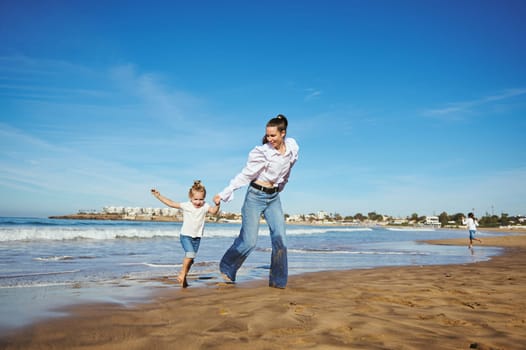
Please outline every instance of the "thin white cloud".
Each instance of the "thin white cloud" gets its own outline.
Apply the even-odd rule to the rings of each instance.
[[[115,98],[105,86],[108,86],[105,72],[97,71],[85,66],[61,60],[39,59],[22,55],[0,56],[0,72],[1,78],[0,95],[17,100],[40,101],[59,103],[71,103],[74,99],[78,104],[87,101],[107,101]]]
[[[3,79],[0,85],[0,95],[4,96],[18,102],[28,118],[33,119],[32,127],[48,131],[52,129],[55,134],[60,134],[62,128],[66,143],[70,138],[74,142],[102,137],[114,142],[118,133],[99,134],[104,126],[113,127],[117,124],[127,127],[127,133],[134,127],[138,137],[150,130],[157,130],[157,136],[167,138],[177,136],[180,141],[195,140],[207,135],[220,135],[221,131],[207,125],[206,101],[196,95],[172,87],[162,75],[148,72],[142,73],[132,64],[128,64],[97,70],[59,60],[37,59],[21,55],[0,57],[0,63],[4,64],[0,69]],[[88,120],[93,122],[87,129],[80,130],[79,125],[85,125]],[[87,132],[98,127],[97,135]],[[230,139],[224,135],[223,140]]]
[[[185,111],[185,106],[189,106],[189,108],[198,104],[197,99],[190,95],[174,91],[169,91],[161,82],[161,78],[149,73],[139,74],[133,65],[124,65],[122,66],[114,67],[110,69],[110,77],[115,86],[119,88],[122,93],[136,99],[145,112],[153,119],[160,119],[167,121],[179,122],[184,120]]]
[[[89,89],[65,88],[60,88],[45,86],[29,85],[25,85],[17,84],[19,85],[9,84],[0,84],[0,93],[5,95],[7,91],[12,93],[16,93],[22,96],[28,92],[33,93],[41,93],[40,97],[59,96],[63,97],[65,94],[70,95],[82,96],[83,95],[93,97],[109,97],[109,94],[105,91]]]
[[[8,199],[0,208],[0,212],[10,212],[16,208],[21,212],[53,213],[87,207],[97,209],[105,205],[157,205],[147,190],[153,186],[166,189],[175,194],[186,193],[188,185],[196,178],[208,179],[211,192],[219,191],[242,166],[249,148],[246,137],[231,137],[248,133],[236,125],[220,128],[207,120],[222,120],[219,116],[210,117],[205,108],[206,101],[189,93],[176,89],[168,83],[162,75],[140,72],[131,64],[98,71],[94,71],[62,62],[29,59],[24,57],[7,59],[3,57],[3,62],[9,61],[11,67],[0,69],[6,78],[1,81],[0,93],[17,94],[16,98],[11,98],[17,110],[23,111],[23,120],[4,114],[0,117],[0,197]],[[30,76],[34,71],[41,71],[40,75]],[[48,80],[55,74],[59,74],[60,78]],[[76,96],[70,99],[63,98],[67,94]]]
[[[30,150],[34,150],[38,152],[47,152],[56,148],[52,145],[21,130],[11,126],[6,123],[0,122],[0,154],[9,156],[11,152],[18,153],[19,151]]]
[[[306,89],[307,94],[304,99],[305,101],[309,101],[317,98],[322,95],[322,91],[314,89]]]
[[[163,76],[152,73],[141,73],[131,64],[96,70],[92,68],[60,60],[38,59],[21,55],[0,57],[0,72],[2,79],[0,86],[0,95],[18,99],[39,100],[61,104],[90,104],[101,107],[113,106],[119,108],[127,108],[132,105],[135,111],[139,112],[144,116],[175,124],[185,120],[193,120],[205,101],[192,94],[172,88],[163,82]]]
[[[494,102],[507,100],[519,96],[526,95],[526,88],[518,88],[514,89],[508,89],[493,95],[483,96],[478,99],[474,100],[449,103],[442,108],[430,109],[424,111],[423,113],[425,116],[451,120],[461,119],[476,112],[477,108],[485,106]]]
[[[503,100],[517,96],[523,95],[526,94],[526,88],[518,88],[516,89],[509,89],[504,91],[499,94],[488,96],[485,99],[486,102],[494,101]]]
[[[96,197],[100,198],[100,203],[105,204],[111,199],[116,203],[132,203],[146,197],[144,193],[153,182],[160,183],[166,183],[163,179],[155,175],[132,167],[126,166],[119,162],[95,158],[73,149],[63,148],[52,145],[45,141],[26,134],[22,131],[0,124],[0,134],[2,138],[2,151],[0,151],[0,192],[15,189],[24,193],[21,197],[24,197],[29,210],[35,207],[47,206],[46,204],[35,201],[31,194],[38,194],[39,198],[68,197],[64,202],[93,204]],[[15,198],[17,202],[22,198]],[[174,182],[172,178],[172,187]]]
[[[76,72],[76,74],[88,75],[93,73],[93,70],[85,66],[62,60],[35,58],[24,55],[12,55],[10,56],[0,56],[0,72],[10,75],[14,73],[18,76],[26,77],[38,75],[47,76],[53,76],[67,72],[69,73]]]

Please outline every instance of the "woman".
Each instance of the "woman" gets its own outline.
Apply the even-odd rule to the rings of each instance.
[[[263,139],[263,145],[255,147],[249,154],[247,163],[241,172],[231,180],[229,185],[213,198],[216,203],[220,200],[227,202],[233,199],[233,192],[242,186],[249,185],[242,208],[242,223],[240,233],[231,246],[225,253],[220,263],[220,270],[224,278],[230,282],[234,282],[236,278],[236,273],[256,245],[258,234],[260,218],[263,215],[269,227],[272,249],[271,264],[269,280],[269,286],[279,288],[286,288],[288,273],[285,222],[279,195],[288,181],[291,169],[297,160],[299,147],[294,139],[286,137],[288,121],[281,113],[266,124],[266,133]]]

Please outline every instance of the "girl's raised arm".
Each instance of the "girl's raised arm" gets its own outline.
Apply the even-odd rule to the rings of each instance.
[[[179,202],[172,201],[172,200],[166,197],[162,196],[158,190],[154,188],[155,189],[151,189],[151,191],[152,195],[167,206],[179,209],[181,208],[181,206]]]

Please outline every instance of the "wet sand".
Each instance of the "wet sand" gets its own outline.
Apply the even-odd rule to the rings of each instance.
[[[526,349],[526,234],[516,236],[491,237],[484,239],[483,245],[506,247],[506,253],[489,261],[462,265],[395,267],[316,273],[290,277],[288,288],[284,290],[268,288],[265,281],[234,285],[213,285],[209,288],[190,288],[183,290],[169,284],[147,303],[126,308],[116,304],[92,304],[69,308],[70,316],[47,320],[0,337],[0,349],[471,349]],[[466,244],[467,240],[432,241],[436,244]]]

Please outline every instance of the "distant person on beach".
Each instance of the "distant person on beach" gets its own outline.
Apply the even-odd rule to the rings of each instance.
[[[294,139],[286,137],[288,122],[285,116],[280,114],[274,118],[270,119],[266,125],[266,133],[261,146],[257,146],[249,153],[247,163],[240,173],[233,178],[225,189],[213,198],[216,203],[221,200],[228,202],[232,200],[234,191],[243,186],[249,185],[242,208],[242,222],[239,236],[234,241],[232,245],[225,253],[220,263],[220,270],[224,279],[232,284],[235,280],[237,272],[245,260],[256,246],[261,216],[263,215],[269,227],[272,246],[269,286],[277,288],[285,288],[288,280],[288,268],[285,225],[285,220],[280,199],[280,194],[288,181],[291,169],[297,160],[299,147]]]
[[[475,235],[477,230],[478,222],[473,213],[472,212],[468,213],[468,220],[463,220],[466,218],[462,217],[463,225],[466,225],[469,232],[469,248],[472,248],[472,245],[474,240],[480,242],[478,243],[482,243],[482,240],[475,238]]]
[[[184,288],[188,287],[187,279],[187,275],[193,263],[199,248],[201,239],[203,235],[205,219],[207,212],[215,216],[219,211],[220,205],[220,201],[215,201],[215,206],[211,207],[205,200],[206,194],[206,189],[199,180],[196,180],[190,189],[188,194],[190,201],[181,203],[175,202],[161,195],[157,189],[152,189],[151,192],[158,200],[170,207],[182,209],[183,213],[183,222],[180,234],[180,241],[185,254],[182,268],[177,278],[178,283]]]

